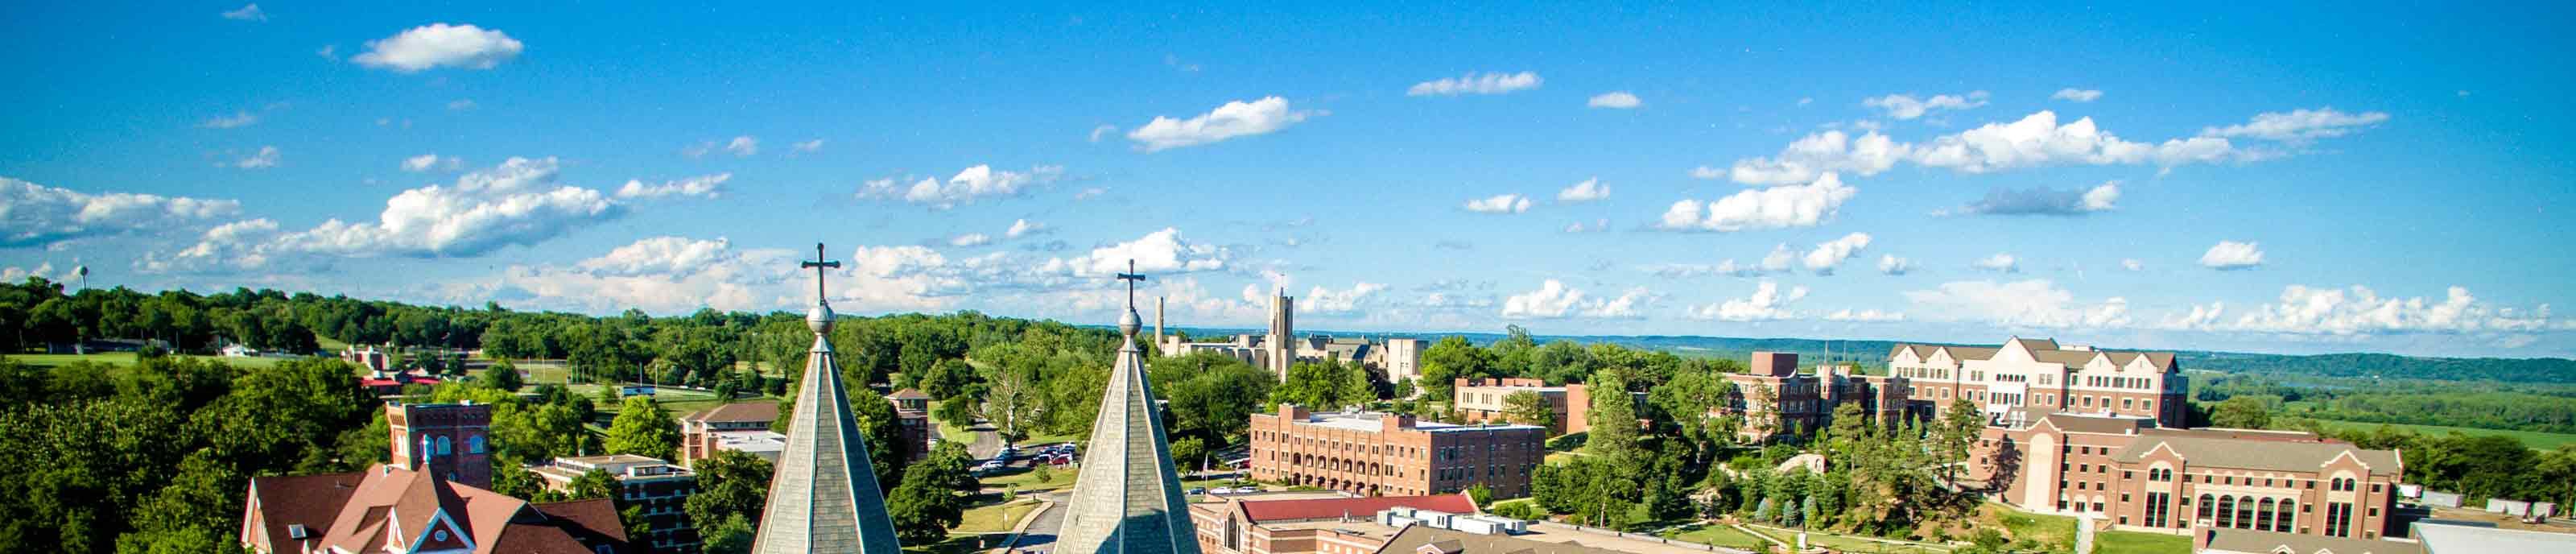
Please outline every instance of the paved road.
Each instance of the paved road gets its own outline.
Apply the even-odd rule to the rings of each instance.
[[[998,454],[1002,447],[1003,443],[993,425],[988,422],[979,422],[976,426],[970,429],[975,435],[975,441],[968,446],[970,455],[978,459],[989,459]]]
[[[1013,546],[1013,550],[1025,554],[1043,553],[1052,550],[1061,527],[1069,493],[1057,491],[1043,494],[1043,498],[1053,503],[1045,510],[1030,516],[1034,518]]]

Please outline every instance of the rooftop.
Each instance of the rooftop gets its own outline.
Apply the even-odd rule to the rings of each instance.
[[[1329,412],[1311,414],[1306,420],[1297,423],[1364,432],[1378,432],[1383,430],[1382,418],[1389,414],[1381,412]],[[1414,425],[1415,430],[1430,432],[1464,432],[1527,429],[1543,429],[1542,427],[1518,424],[1491,424],[1463,425],[1417,420]]]
[[[2420,554],[2426,552],[2423,546],[2413,542],[2335,537],[2316,535],[2236,529],[2211,529],[2202,531],[2210,534],[2208,550],[2272,554],[2285,547],[2295,554],[2314,554],[2322,552],[2337,554]]]
[[[2399,474],[2403,464],[2397,451],[2364,449],[2348,443],[2325,441],[2303,433],[2293,434],[2226,429],[2204,430],[2151,429],[2141,433],[2142,437],[2117,453],[2115,459],[2122,462],[2137,462],[2159,447],[2169,448],[2184,457],[2193,466],[2276,471],[2314,472],[2347,453],[2367,465],[2371,474],[2391,476]]]
[[[1392,496],[1349,498],[1260,500],[1240,501],[1247,515],[1254,522],[1294,520],[1336,519],[1348,516],[1364,520],[1373,516],[1376,512],[1395,507],[1407,507],[1455,513],[1477,513],[1474,503],[1462,494],[1421,496]]]
[[[680,419],[686,421],[725,422],[770,422],[779,418],[779,403],[772,401],[756,401],[723,404],[694,412]]]
[[[2422,544],[2425,554],[2459,554],[2464,553],[2493,554],[2554,553],[2576,552],[2576,534],[2558,533],[2470,526],[2418,523],[2413,526],[2413,534]]]

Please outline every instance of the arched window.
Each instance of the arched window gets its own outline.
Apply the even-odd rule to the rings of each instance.
[[[2274,511],[2275,503],[2273,499],[2266,498],[2261,500],[2259,504],[2258,515],[2255,524],[2256,529],[2262,531],[2274,531],[2273,522],[2276,515]]]
[[[2213,503],[2215,502],[2212,495],[2204,494],[2199,496],[2197,503],[2197,516],[2196,520],[2202,521],[2209,520],[2213,515]]]
[[[468,441],[469,447],[469,453],[476,454],[481,454],[485,453],[485,438],[480,435],[474,435],[469,437]]]
[[[2234,527],[2234,514],[2236,502],[2233,496],[2220,498],[2220,503],[2217,508],[2217,519],[2216,526],[2222,528]]]
[[[2236,523],[2235,528],[2242,529],[2249,529],[2253,527],[2253,519],[2255,504],[2252,498],[2239,498],[2236,507]]]
[[[2295,532],[2294,521],[2296,510],[2296,500],[2283,499],[2278,506],[2275,518],[2274,530],[2281,532]]]
[[[436,452],[440,455],[449,455],[453,453],[451,441],[448,437],[444,436],[436,437]]]

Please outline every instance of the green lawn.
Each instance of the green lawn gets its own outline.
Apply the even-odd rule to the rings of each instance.
[[[1681,532],[1669,532],[1663,535],[1665,538],[1738,549],[1760,551],[1767,551],[1768,542],[1738,530],[1728,525],[1711,523],[1701,525],[1697,528]]]
[[[1949,552],[1948,548],[1925,544],[1894,544],[1842,534],[1810,530],[1806,532],[1809,546],[1823,546],[1839,552],[1860,553],[1924,554],[1937,554]],[[1761,526],[1756,528],[1766,534],[1795,545],[1798,530]]]
[[[2165,554],[2189,552],[2191,548],[2191,538],[2186,536],[2126,531],[2106,531],[2095,534],[2095,554]]]
[[[2551,450],[2566,444],[2576,444],[2576,434],[2444,426],[2404,424],[2384,424],[2428,435],[2444,435],[2454,431],[2472,436],[2498,435],[2517,438],[2530,448],[2541,450]],[[2374,429],[2383,424],[2377,423],[2318,419],[2317,421],[2330,429],[2341,431],[2349,429],[2368,430]]]
[[[975,435],[973,431],[967,429],[954,426],[943,420],[936,418],[931,418],[935,425],[938,433],[943,441],[956,443],[962,446],[974,444],[975,440]],[[938,402],[932,402],[932,412],[936,413]]]
[[[1076,481],[1078,472],[1067,470],[1048,470],[1050,479],[1046,482],[1040,483],[1037,478],[1041,470],[1029,470],[981,478],[980,482],[987,487],[998,488],[1015,487],[1018,492],[1024,494],[1031,492],[1070,488]]]
[[[2076,522],[2074,517],[2025,513],[2004,504],[1988,503],[1980,519],[2002,524],[2013,541],[2030,540],[2045,544],[2073,545]]]
[[[9,359],[37,367],[56,367],[84,361],[114,366],[130,366],[136,361],[135,354],[130,352],[75,354],[27,354],[7,355]],[[262,357],[243,358],[191,355],[175,355],[184,358],[196,358],[222,362],[233,366],[261,368],[271,367],[287,359]]]
[[[968,509],[963,512],[958,526],[950,530],[952,534],[987,533],[1000,533],[1009,532],[1020,519],[1037,507],[1038,503],[1032,499],[1007,503],[982,506]]]

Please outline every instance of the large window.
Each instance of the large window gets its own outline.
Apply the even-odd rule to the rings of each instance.
[[[2234,515],[2236,505],[2235,496],[2221,497],[2217,512],[2218,516],[2216,526],[2223,528],[2234,527],[2235,520]]]
[[[2281,501],[2275,514],[2274,530],[2282,532],[2296,532],[2294,525],[2297,501],[2286,499]]]
[[[2199,496],[2198,501],[2197,520],[2208,520],[2212,518],[2214,501],[2213,497],[2207,493]]]

